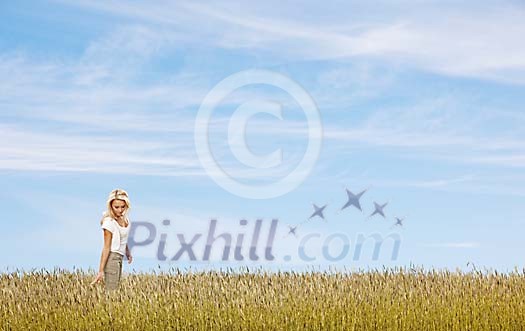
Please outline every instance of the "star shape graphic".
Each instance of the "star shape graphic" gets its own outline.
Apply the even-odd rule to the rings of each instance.
[[[325,219],[324,216],[323,212],[327,205],[321,206],[323,207],[319,207],[315,204],[312,204],[315,210],[309,218],[310,219],[316,216],[318,216],[322,218],[323,220]]]
[[[350,190],[346,189],[348,200],[344,206],[340,209],[342,210],[350,206],[354,206],[361,211],[362,211],[362,209],[359,201],[362,196],[367,190],[363,190],[363,191],[357,194],[352,193]]]
[[[386,206],[388,203],[389,202],[382,204],[384,205],[377,204],[379,203],[374,202],[375,209],[373,213],[369,216],[369,218],[372,217],[377,214],[381,215],[384,219],[385,217],[385,215],[383,210]]]

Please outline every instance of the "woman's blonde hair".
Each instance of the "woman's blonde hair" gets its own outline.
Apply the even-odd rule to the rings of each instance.
[[[116,215],[114,215],[111,205],[113,201],[117,199],[120,200],[124,201],[126,205],[126,209],[124,213],[125,218],[127,219],[127,215],[129,210],[131,206],[129,199],[128,194],[125,190],[120,189],[116,189],[111,191],[108,197],[106,204],[106,211],[103,212],[103,216],[100,222],[101,225],[106,217],[110,217],[116,219]]]

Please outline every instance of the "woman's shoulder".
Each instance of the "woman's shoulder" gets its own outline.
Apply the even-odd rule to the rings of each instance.
[[[116,221],[112,218],[113,217],[107,216],[103,218],[103,225],[104,223],[108,224],[106,223],[111,223],[111,224]]]

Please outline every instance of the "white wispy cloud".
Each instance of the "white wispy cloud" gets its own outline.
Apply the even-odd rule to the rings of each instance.
[[[457,177],[437,179],[417,180],[398,180],[382,179],[377,181],[371,180],[367,181],[372,185],[376,185],[384,187],[387,186],[417,187],[420,188],[448,188],[452,185],[460,183],[473,182],[479,180],[479,178],[473,174]]]
[[[478,248],[481,246],[479,242],[446,242],[444,243],[439,243],[427,244],[423,245],[426,247],[439,248],[456,248],[460,249],[464,248],[465,249]]]
[[[511,45],[512,37],[522,31],[521,12],[504,7],[492,12],[488,9],[470,13],[465,21],[445,10],[442,21],[424,20],[413,17],[384,17],[381,23],[367,21],[335,22],[331,26],[318,25],[312,20],[287,19],[283,14],[260,17],[246,7],[231,8],[232,4],[165,3],[165,9],[150,4],[91,1],[78,1],[75,6],[126,17],[132,21],[128,25],[118,26],[108,34],[90,42],[80,58],[64,60],[37,60],[21,52],[0,53],[0,74],[11,79],[0,82],[2,115],[7,120],[0,133],[5,143],[0,145],[3,169],[122,172],[143,174],[203,176],[202,167],[195,154],[193,136],[195,112],[213,83],[210,77],[185,68],[165,75],[159,74],[152,83],[142,83],[148,64],[159,54],[183,51],[185,46],[200,43],[215,47],[229,47],[273,53],[276,58],[291,61],[297,56],[309,60],[329,59],[359,56],[394,62],[425,69],[456,74],[483,74],[510,67],[520,70],[522,64],[517,56],[498,61],[502,48],[521,55],[521,44]],[[335,158],[354,149],[374,147],[376,151],[397,150],[407,157],[416,156],[462,163],[524,167],[525,147],[519,134],[504,137],[488,136],[465,125],[470,123],[452,96],[443,99],[416,100],[412,106],[405,108],[387,107],[369,112],[358,122],[348,124],[326,114],[323,129],[327,155]],[[380,80],[381,72],[364,64],[347,71],[343,69],[322,71],[316,84],[329,84],[330,88],[315,95],[323,106],[332,99],[331,89],[340,94],[339,89],[350,84],[356,91],[372,97],[395,83],[395,68]],[[248,133],[257,137],[307,138],[306,124],[290,120],[279,126],[275,120],[258,120]],[[406,181],[410,185],[433,187],[455,182],[455,176],[451,179]],[[226,167],[239,176],[256,178],[262,176],[259,169],[239,169],[233,162]],[[479,34],[475,30],[502,17],[508,18],[502,27],[491,25],[489,35]],[[219,117],[212,121],[212,129],[225,132],[229,118]],[[231,99],[231,103],[256,97],[246,91]],[[126,165],[112,163],[111,156],[117,148]],[[509,25],[515,26],[499,43],[492,44]],[[485,115],[484,123],[490,123],[500,110],[495,110]],[[293,165],[289,165],[264,175],[278,176]],[[499,51],[489,48],[478,57],[488,45],[499,45]],[[524,121],[514,112],[506,112],[517,121]],[[225,155],[227,145],[216,153]],[[357,72],[359,76],[352,81],[348,78]]]
[[[236,2],[226,2],[220,5],[189,2],[167,3],[157,6],[150,4],[122,4],[114,2],[80,1],[73,5],[163,26],[168,26],[191,33],[198,40],[208,44],[213,43],[220,47],[265,51],[289,61],[295,59],[323,60],[361,56],[378,57],[389,63],[397,63],[444,74],[483,78],[522,84],[525,70],[525,47],[520,41],[525,29],[525,10],[520,6],[507,3],[482,6],[475,10],[468,6],[444,4],[400,4],[406,7],[410,6],[410,14],[400,15],[400,10],[393,11],[392,16],[384,15],[379,22],[358,14],[367,12],[359,6],[349,3],[326,14],[336,21],[327,26],[325,21],[299,20],[290,8],[283,7],[278,11],[265,10],[265,16],[256,15],[258,8],[251,8]],[[266,9],[271,8],[273,4],[267,4]],[[439,9],[439,17],[433,14]],[[282,6],[274,3],[273,8]],[[286,19],[289,15],[295,19]]]

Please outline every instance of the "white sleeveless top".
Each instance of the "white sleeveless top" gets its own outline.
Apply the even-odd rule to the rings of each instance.
[[[125,254],[128,237],[129,231],[131,224],[128,218],[128,226],[124,227],[120,226],[117,221],[110,217],[105,217],[101,226],[101,227],[108,230],[108,231],[112,232],[112,239],[110,251],[118,253],[124,256]]]

